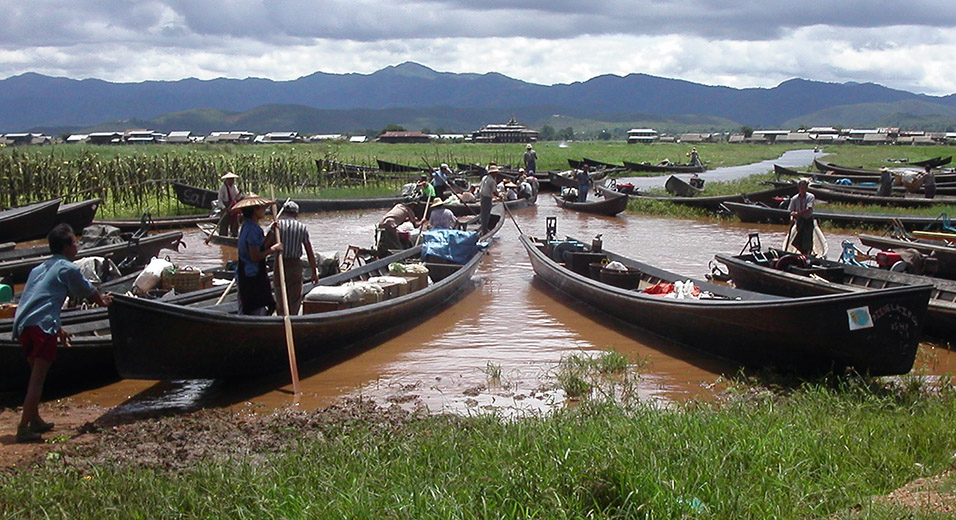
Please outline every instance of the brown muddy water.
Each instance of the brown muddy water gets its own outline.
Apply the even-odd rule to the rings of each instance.
[[[506,414],[545,411],[566,401],[562,392],[554,389],[554,372],[563,356],[614,350],[641,365],[637,387],[642,398],[670,402],[694,398],[708,399],[724,387],[722,375],[735,375],[738,365],[704,356],[620,322],[553,290],[535,278],[526,253],[517,241],[518,228],[527,233],[543,235],[546,216],[557,216],[559,236],[570,235],[587,242],[601,232],[605,248],[692,277],[703,278],[715,252],[737,253],[744,247],[749,233],[758,232],[765,246],[782,245],[786,230],[783,226],[698,221],[630,215],[603,217],[572,212],[556,207],[549,194],[542,194],[537,207],[514,211],[514,221],[507,221],[479,268],[473,288],[456,301],[403,328],[354,347],[333,358],[300,367],[302,394],[293,397],[288,374],[246,381],[216,381],[158,382],[123,380],[73,394],[73,402],[111,407],[120,414],[215,406],[265,410],[295,403],[306,410],[326,406],[344,397],[365,397],[385,405],[396,403],[407,408],[426,406],[429,411],[465,413],[491,408]],[[344,252],[347,245],[371,247],[374,226],[384,211],[354,211],[304,216],[315,250]],[[235,257],[234,249],[203,245],[199,231],[186,230],[186,248],[169,257],[179,265],[216,266]],[[915,373],[930,375],[953,374],[956,355],[938,345],[923,343]],[[854,236],[833,230],[828,235],[831,259],[839,253],[841,241]],[[498,370],[501,378],[489,377]]]

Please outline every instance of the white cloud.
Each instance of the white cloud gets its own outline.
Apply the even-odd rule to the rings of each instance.
[[[406,61],[415,61],[440,71],[485,73],[492,71],[540,84],[568,83],[606,74],[642,73],[734,87],[768,87],[794,77],[837,82],[874,82],[901,89],[938,95],[954,92],[946,72],[954,69],[956,3],[935,0],[905,5],[887,0],[812,0],[769,4],[755,1],[655,0],[636,4],[617,0],[589,4],[564,0],[544,2],[437,0],[389,1],[355,0],[310,1],[134,0],[117,9],[116,4],[89,0],[43,2],[43,9],[10,0],[0,0],[7,23],[0,25],[0,78],[31,71],[77,78],[95,77],[112,81],[256,76],[285,81],[318,71],[367,73]]]

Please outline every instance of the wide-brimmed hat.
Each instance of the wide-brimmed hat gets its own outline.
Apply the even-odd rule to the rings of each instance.
[[[429,204],[429,208],[434,208],[439,206],[443,206],[445,203],[442,199],[435,197],[437,198],[433,198]]]
[[[508,188],[517,188],[517,185],[512,182],[509,181],[505,183],[504,186]]]
[[[533,148],[532,143],[531,145],[530,143],[526,145],[527,150],[528,149],[532,149]]]
[[[492,166],[487,169],[487,173],[492,174],[498,174],[499,172],[499,168],[495,166]]]
[[[223,174],[220,178],[220,180],[232,179],[236,179],[240,178],[238,175],[230,171]]]
[[[252,192],[251,192],[235,204],[232,208],[233,210],[237,210],[249,207],[269,206],[275,203],[273,200],[265,197],[262,197]]]

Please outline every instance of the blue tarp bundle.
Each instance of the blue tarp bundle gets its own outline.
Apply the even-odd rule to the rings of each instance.
[[[445,259],[458,264],[465,264],[478,250],[478,232],[443,229],[435,229],[422,233],[422,258],[430,255]]]

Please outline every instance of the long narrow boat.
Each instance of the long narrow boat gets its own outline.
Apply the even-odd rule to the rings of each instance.
[[[701,173],[706,171],[706,167],[702,165],[681,164],[659,165],[655,165],[648,163],[638,163],[627,161],[623,161],[624,166],[629,170],[639,172],[672,173]]]
[[[618,261],[640,273],[640,290],[626,290],[572,271],[547,255],[547,243],[522,234],[520,240],[528,252],[535,274],[557,289],[628,323],[694,349],[753,367],[767,367],[800,374],[817,374],[852,369],[862,374],[879,375],[903,374],[911,371],[920,338],[931,286],[910,286],[855,293],[795,298],[787,298],[750,292],[692,279],[695,286],[714,295],[713,299],[674,299],[646,294],[641,290],[660,282],[673,283],[688,278],[606,251],[607,260]]]
[[[184,379],[241,377],[287,371],[288,361],[283,316],[258,317],[235,315],[235,305],[200,309],[117,296],[109,309],[117,368],[122,377],[142,379]],[[397,326],[417,322],[432,311],[461,294],[472,284],[472,276],[485,252],[479,249],[465,264],[425,262],[432,284],[398,297],[356,307],[291,317],[297,360],[301,363],[316,359]],[[423,246],[417,246],[340,274],[321,279],[317,285],[330,286],[366,279],[388,272],[390,264],[410,261],[421,256]]]
[[[602,199],[593,199],[589,201],[582,202],[568,201],[556,195],[553,196],[557,205],[563,208],[578,211],[609,216],[614,216],[622,212],[626,209],[629,199],[628,195],[606,189],[599,186],[596,191],[602,195]]]
[[[412,173],[424,171],[424,168],[391,162],[378,159],[377,162],[381,171],[393,173]]]
[[[822,172],[832,171],[838,174],[874,176],[879,177],[881,171],[871,169],[843,166],[815,159],[814,166]],[[937,168],[951,162],[952,156],[944,158],[939,157],[910,163],[902,166],[915,166],[922,169],[929,165],[932,168]]]
[[[930,285],[934,287],[929,300],[925,329],[937,337],[952,339],[956,338],[956,281],[938,278],[894,272],[888,270],[850,265],[828,260],[814,258],[806,268],[777,268],[773,267],[787,254],[774,250],[759,254],[749,253],[738,255],[716,254],[715,259],[726,266],[735,286],[747,290],[784,296],[795,297],[844,293],[904,286]]]
[[[152,257],[157,256],[160,250],[166,249],[177,251],[183,236],[183,232],[167,232],[134,239],[121,243],[78,250],[77,258],[83,258],[93,256],[98,256],[110,259],[116,264],[129,269],[146,264]],[[0,277],[8,278],[12,283],[20,283],[25,282],[29,273],[33,268],[50,258],[49,253],[44,255],[0,261]]]
[[[354,198],[326,199],[291,199],[299,205],[300,214],[361,209],[377,209],[388,208],[404,199],[401,195]],[[174,182],[174,189],[180,202],[184,204],[205,209],[211,209],[213,201],[218,198],[218,192]]]
[[[956,197],[948,196],[941,196],[933,198],[926,198],[920,195],[908,196],[879,196],[874,194],[858,193],[826,188],[818,184],[811,183],[808,187],[808,191],[821,201],[838,202],[856,204],[893,206],[914,208],[938,205],[956,204]]]
[[[45,237],[53,227],[61,200],[53,199],[11,209],[0,211],[0,242],[16,242]]]
[[[814,218],[821,221],[828,221],[843,226],[854,226],[867,225],[879,227],[891,227],[897,220],[908,230],[937,226],[942,223],[940,217],[910,215],[857,212],[839,212],[823,210],[814,208]],[[761,222],[782,224],[790,222],[790,212],[785,208],[775,208],[760,204],[748,204],[729,201],[723,204],[726,209],[738,217],[742,222],[757,223]]]
[[[951,247],[936,241],[926,241],[920,240],[912,241],[902,240],[890,237],[865,234],[858,235],[862,244],[871,247],[885,250],[914,249],[926,255],[932,255],[938,259],[938,267],[937,276],[956,279],[956,247]]]
[[[670,175],[665,182],[665,190],[675,196],[686,197],[692,197],[703,192],[703,189],[692,185],[674,175]]]
[[[92,199],[65,204],[60,204],[55,218],[54,225],[61,223],[65,223],[69,224],[76,234],[81,234],[83,229],[90,225],[94,219],[98,208],[102,202],[101,197]]]
[[[89,309],[63,310],[61,323],[64,329],[72,335],[71,348],[57,349],[58,360],[51,367],[48,380],[60,382],[82,379],[117,377],[113,351],[113,345],[107,308],[98,307]],[[11,339],[12,319],[2,319],[0,323],[0,391],[21,390],[25,388],[30,372],[18,342]],[[214,305],[228,286],[218,285],[205,289],[176,295],[164,300],[169,303],[202,307]],[[101,285],[101,291],[125,292],[113,283]],[[235,297],[224,298],[228,302]]]
[[[614,164],[596,160],[590,159],[585,156],[582,160],[583,163],[588,165],[591,169],[624,169],[624,166],[620,164]]]
[[[951,155],[946,157],[937,157],[919,161],[914,161],[909,163],[909,164],[921,167],[939,168],[948,164],[952,161],[953,157]]]
[[[794,170],[777,165],[774,165],[775,173],[779,176],[809,177],[818,182],[823,182],[832,183],[839,179],[847,179],[854,183],[871,183],[875,186],[880,176],[851,174],[830,174],[822,172],[803,172]],[[956,174],[935,174],[935,178],[938,188],[937,193],[941,193],[938,189],[946,187],[947,184],[956,183]],[[905,172],[895,169],[890,171],[895,175],[901,175]]]
[[[572,170],[560,172],[549,172],[549,179],[551,186],[559,190],[565,187],[572,187],[576,188],[578,184],[576,177],[577,172]],[[588,173],[591,181],[597,185],[599,185],[606,181],[609,174],[609,170],[599,170]]]
[[[737,203],[744,204],[751,203],[774,204],[780,199],[787,198],[797,193],[797,188],[795,184],[783,186],[757,192],[722,195],[691,197],[682,197],[646,194],[638,192],[630,196],[658,200],[707,209],[715,212],[720,210],[722,205],[726,203]]]
[[[94,220],[94,224],[114,226],[124,232],[134,232],[144,228],[150,230],[160,230],[190,228],[202,223],[217,224],[220,218],[218,215],[204,214],[202,215],[189,215],[166,217],[147,217],[136,219],[100,219]]]

